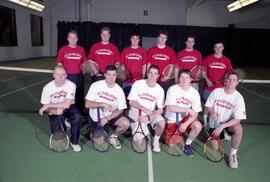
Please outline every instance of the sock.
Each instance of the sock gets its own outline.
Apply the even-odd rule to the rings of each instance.
[[[155,141],[159,141],[160,137],[160,136],[155,135],[154,138]]]
[[[111,137],[113,138],[117,138],[118,136],[114,134],[112,134]]]
[[[187,145],[191,145],[191,144],[193,140],[192,140],[189,138],[188,137],[185,143]]]
[[[206,114],[203,115],[204,123],[205,127],[207,124],[207,119],[208,115]]]
[[[231,153],[232,155],[236,155],[238,150],[233,148],[231,148]]]

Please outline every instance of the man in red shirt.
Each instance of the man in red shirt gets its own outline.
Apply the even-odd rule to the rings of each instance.
[[[178,74],[179,70],[183,70],[186,69],[190,70],[196,66],[198,66],[198,74],[199,76],[200,69],[202,62],[202,58],[201,53],[193,48],[195,44],[195,37],[193,36],[188,36],[185,43],[186,47],[186,48],[178,53],[177,57],[177,61],[175,69],[175,80],[177,84],[178,82]],[[198,81],[194,81],[190,84],[198,90]]]
[[[214,54],[207,56],[204,61],[202,65],[202,74],[205,79],[206,83],[203,93],[203,98],[205,102],[206,102],[211,92],[215,89],[224,87],[224,82],[226,74],[232,71],[232,67],[230,59],[223,55],[224,46],[222,42],[218,42],[214,44]],[[207,121],[208,110],[206,109],[205,108],[204,114],[204,124],[206,127]]]
[[[58,52],[57,60],[57,64],[62,66],[66,69],[67,73],[67,79],[75,83],[76,87],[75,102],[81,113],[82,111],[83,113],[84,103],[84,77],[82,73],[82,67],[83,63],[87,60],[86,58],[86,54],[84,48],[78,45],[77,46],[78,38],[78,34],[76,31],[72,30],[68,32],[67,41],[68,41],[68,45],[66,45],[60,48]]]
[[[140,39],[140,35],[137,33],[133,33],[130,38],[131,46],[127,47],[122,51],[120,60],[120,64],[124,65],[125,69],[127,69],[126,72],[128,72],[128,76],[124,82],[123,84],[123,88],[127,97],[128,94],[134,81],[139,80],[144,78],[146,70],[147,58],[147,54],[144,48],[140,47],[139,45]]]
[[[165,94],[169,87],[169,82],[170,82],[169,78],[168,74],[169,76],[172,72],[173,68],[172,66],[171,68],[167,75],[162,75],[164,69],[167,65],[172,64],[172,65],[176,63],[176,57],[175,53],[173,49],[166,45],[166,42],[168,37],[168,33],[165,31],[160,31],[157,38],[157,45],[151,48],[147,51],[148,61],[148,69],[150,65],[157,65],[161,71],[161,75],[158,82],[163,88],[165,92]]]
[[[94,74],[93,81],[104,79],[103,73],[105,72],[105,69],[108,65],[119,64],[120,58],[120,54],[117,47],[113,44],[109,42],[110,36],[110,28],[106,27],[102,27],[100,32],[101,42],[96,43],[92,46],[88,55],[88,59],[97,63],[99,67],[99,70],[95,69],[90,63],[90,65],[94,71]]]

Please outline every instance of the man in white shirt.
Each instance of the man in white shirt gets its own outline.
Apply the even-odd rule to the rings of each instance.
[[[85,107],[89,109],[89,117],[88,121],[90,130],[90,133],[94,131],[98,121],[97,116],[97,108],[100,107],[102,111],[101,114],[101,122],[102,126],[108,124],[112,127],[116,128],[112,135],[110,137],[110,142],[115,149],[121,149],[121,144],[119,140],[118,141],[118,136],[125,132],[130,126],[128,119],[123,115],[123,110],[127,108],[125,96],[123,91],[121,87],[115,82],[117,74],[116,73],[116,68],[113,64],[106,67],[104,75],[106,80],[101,80],[93,83],[90,87],[88,92],[85,98],[86,100]]]
[[[210,113],[209,122],[210,133],[223,139],[224,135],[223,130],[227,130],[232,133],[231,140],[231,150],[229,158],[229,164],[231,168],[238,168],[237,153],[239,147],[242,139],[243,133],[243,129],[241,124],[241,120],[246,120],[246,113],[245,104],[244,100],[242,96],[236,89],[236,87],[239,83],[239,75],[235,72],[231,72],[227,74],[224,85],[226,86],[223,88],[218,88],[213,91],[210,95],[205,105]]]
[[[161,135],[162,135],[165,125],[165,121],[161,114],[163,113],[164,101],[164,91],[161,86],[157,82],[160,75],[159,68],[155,65],[151,65],[148,70],[147,75],[147,79],[137,80],[133,85],[129,94],[128,98],[130,106],[129,117],[134,121],[131,125],[132,133],[134,133],[138,126],[138,121],[142,122],[142,126],[144,134],[148,136],[149,132],[146,124],[151,124],[155,130],[155,134],[153,142],[153,152],[161,152],[159,141]],[[139,116],[139,110],[141,110],[143,115]]]
[[[188,116],[186,121],[181,122],[179,128],[180,132],[188,132],[188,137],[185,142],[184,148],[184,152],[187,156],[192,157],[193,155],[191,144],[201,131],[202,127],[201,123],[197,118],[198,114],[202,109],[201,107],[200,96],[197,90],[190,86],[192,80],[191,75],[191,70],[185,69],[180,71],[178,77],[179,83],[172,86],[168,90],[166,99],[165,103],[166,107],[166,113],[165,115],[167,119],[167,125],[175,125],[177,116],[175,115],[179,115],[179,121],[181,121],[184,116]],[[167,134],[170,133],[166,131],[165,133]]]
[[[55,67],[53,75],[54,80],[45,85],[42,92],[41,101],[42,106],[39,111],[39,115],[43,115],[44,111],[48,113],[51,127],[51,132],[53,133],[58,130],[62,130],[61,124],[62,122],[62,126],[66,117],[68,119],[71,125],[71,141],[70,146],[72,147],[73,151],[78,152],[82,150],[78,142],[79,138],[81,121],[82,117],[75,103],[75,97],[76,85],[72,82],[66,79],[67,75],[65,68],[61,64]]]

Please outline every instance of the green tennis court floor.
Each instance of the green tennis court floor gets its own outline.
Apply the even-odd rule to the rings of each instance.
[[[87,182],[91,181],[96,182],[105,182],[103,181],[116,182],[124,181],[133,182],[148,182],[148,159],[147,152],[143,154],[137,154],[132,151],[128,139],[123,139],[123,148],[120,150],[112,150],[106,153],[100,153],[96,152],[87,144],[81,143],[83,147],[83,152],[76,153],[70,150],[64,153],[55,153],[48,149],[49,132],[49,124],[46,116],[42,117],[32,113],[0,113],[0,144],[1,148],[0,153],[0,182]],[[240,181],[251,182],[257,181],[264,182],[268,182],[270,178],[269,167],[270,169],[270,156],[269,158],[270,140],[269,136],[270,130],[269,125],[244,125],[244,137],[239,152],[239,168],[235,170],[229,168],[224,160],[219,163],[211,163],[203,157],[202,152],[201,142],[197,140],[193,144],[193,148],[196,150],[194,158],[189,158],[185,156],[178,157],[174,157],[164,152],[152,154],[153,166],[153,181],[158,182],[225,182],[225,181],[236,182]],[[228,143],[225,143],[226,147],[226,152],[228,155],[229,149]]]

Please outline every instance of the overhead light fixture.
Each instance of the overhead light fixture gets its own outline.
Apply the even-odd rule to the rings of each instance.
[[[26,7],[42,12],[44,10],[45,6],[43,4],[35,2],[36,1],[28,0],[8,0],[12,2],[23,6]]]
[[[253,3],[257,2],[259,0],[238,0],[231,3],[232,4],[227,5],[227,10],[228,8],[229,12],[231,12],[246,6]]]

